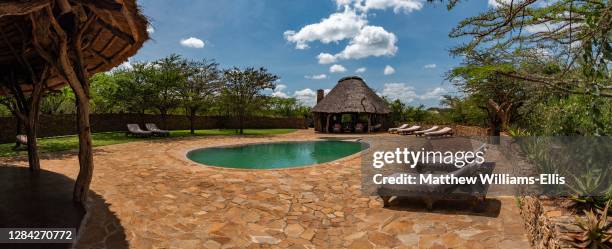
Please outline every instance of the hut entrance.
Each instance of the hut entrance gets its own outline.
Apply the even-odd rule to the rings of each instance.
[[[385,129],[384,118],[390,111],[383,99],[378,96],[372,89],[370,89],[360,77],[353,76],[340,79],[337,85],[325,97],[323,90],[319,90],[317,94],[317,104],[313,109],[315,120],[315,130],[321,132],[332,132],[336,133],[345,132],[367,132]]]

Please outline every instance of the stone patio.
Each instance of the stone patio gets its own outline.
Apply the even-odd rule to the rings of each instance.
[[[355,156],[317,166],[277,170],[241,170],[202,166],[185,158],[186,151],[202,147],[271,141],[310,140],[330,134],[319,135],[310,130],[302,130],[289,134],[270,136],[248,137],[211,136],[184,139],[151,140],[96,148],[94,177],[91,188],[96,197],[90,200],[87,218],[76,247],[83,248],[330,248],[529,248],[514,197],[490,199],[485,213],[475,213],[464,209],[461,203],[441,204],[431,212],[412,202],[397,202],[390,208],[382,208],[382,201],[375,197],[363,196],[360,189],[360,156]],[[42,168],[74,179],[78,169],[76,156],[72,153],[43,156]],[[2,158],[0,163],[27,166],[27,160]]]

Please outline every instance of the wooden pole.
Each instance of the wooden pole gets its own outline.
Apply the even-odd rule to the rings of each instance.
[[[368,113],[368,124],[367,131],[368,129],[367,133],[370,133],[371,127],[371,114]]]
[[[327,114],[326,123],[325,132],[328,133],[329,133],[329,125],[330,119],[330,115],[329,113]]]

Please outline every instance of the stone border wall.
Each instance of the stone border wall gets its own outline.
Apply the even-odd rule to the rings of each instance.
[[[568,241],[563,239],[567,237],[567,235],[579,233],[582,230],[574,224],[576,215],[568,213],[558,207],[550,205],[535,197],[528,196],[520,198],[521,205],[520,210],[527,232],[528,239],[534,249],[542,249],[577,248],[571,245]]]
[[[185,116],[175,115],[168,115],[164,117],[160,115],[136,114],[92,114],[90,118],[91,126],[93,132],[125,131],[127,123],[138,123],[143,129],[145,123],[156,123],[161,129],[176,130],[184,130],[189,129],[190,125],[189,119]],[[45,137],[69,135],[76,134],[76,116],[71,114],[66,115],[41,115],[39,129],[38,133],[39,137]],[[272,128],[286,128],[303,129],[307,128],[307,121],[303,118],[280,118],[258,117],[250,117],[245,120],[245,128],[265,129]],[[197,116],[195,122],[195,129],[238,128],[238,122],[236,119],[220,116]],[[0,117],[0,143],[9,143],[15,141],[16,129],[16,120],[12,117]]]

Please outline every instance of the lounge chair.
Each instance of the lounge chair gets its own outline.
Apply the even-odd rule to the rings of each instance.
[[[342,125],[337,123],[335,125],[334,123],[333,129],[333,133],[341,133],[342,131]]]
[[[146,131],[141,129],[138,124],[127,124],[128,131],[126,132],[126,136],[129,135],[144,137],[148,137],[152,135],[153,133],[150,131]]]
[[[157,124],[151,123],[146,123],[145,126],[147,130],[152,132],[154,134],[152,135],[165,136],[170,136],[170,132],[168,130],[164,130],[160,129],[155,125]]]
[[[416,131],[415,130],[414,135],[418,136],[422,136],[423,134],[428,132],[432,132],[438,129],[440,127],[438,126],[432,126],[431,128],[424,130]]]
[[[362,133],[365,131],[365,128],[363,124],[361,123],[357,123],[355,126],[355,132]]]
[[[390,199],[392,196],[407,197],[418,197],[424,200],[428,209],[432,209],[434,203],[438,200],[444,200],[449,199],[460,200],[473,199],[473,208],[478,209],[482,208],[482,203],[486,198],[486,194],[488,190],[488,185],[484,184],[479,180],[474,184],[384,184],[379,186],[377,190],[378,195],[383,199],[383,205],[388,208]],[[453,167],[449,167],[453,170],[445,170],[441,173],[432,173],[432,177],[448,176],[463,177],[477,177],[481,174],[492,174],[495,164],[493,163],[484,163],[480,164],[475,161],[461,168]],[[395,173],[390,177],[400,176],[400,174],[406,174],[411,175],[419,179],[421,173]],[[441,168],[434,166],[426,171],[440,172]],[[426,168],[432,166],[424,165]]]
[[[428,132],[424,133],[425,136],[430,137],[438,137],[449,136],[453,136],[453,131],[452,129],[448,127],[445,127],[437,131]]]
[[[415,125],[408,128],[403,129],[399,129],[398,128],[397,133],[403,135],[407,135],[411,134],[416,131],[418,131],[421,127],[422,126]]]
[[[373,126],[370,128],[370,131],[379,131],[381,129],[382,125],[383,124],[377,124]]]
[[[20,134],[22,135],[16,135],[16,143],[14,147],[13,146],[13,150],[17,150],[21,145],[28,146],[27,135]]]
[[[391,128],[387,131],[390,133],[395,133],[398,131],[396,130],[403,129],[407,128],[409,124],[405,123],[406,124],[402,124],[401,126],[393,128]]]

